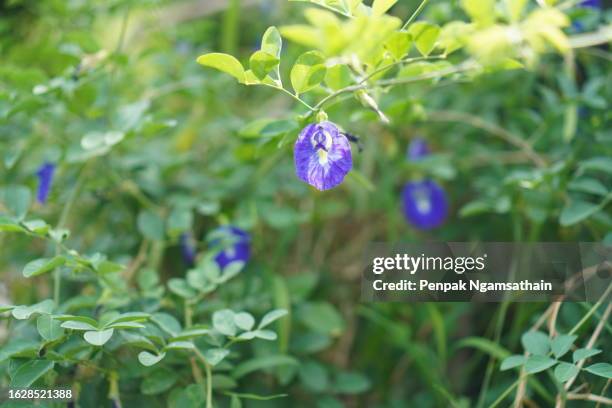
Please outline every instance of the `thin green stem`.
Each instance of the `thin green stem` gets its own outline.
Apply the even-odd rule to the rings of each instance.
[[[203,354],[195,347],[194,352],[200,361],[202,362],[205,367],[206,375],[206,408],[213,408],[212,399],[212,370],[210,365],[207,361]]]
[[[361,83],[340,89],[325,97],[314,106],[313,110],[317,111],[332,100],[346,93],[354,92],[359,90],[366,89],[369,87],[390,86],[402,85],[421,81],[425,80],[438,78],[473,69],[477,66],[473,63],[469,61],[458,66],[438,71],[412,77],[402,78],[395,78],[376,82],[370,85],[368,84]]]
[[[262,83],[262,85],[278,90],[286,94],[294,99],[299,102],[311,111],[315,111],[315,107],[312,106],[306,102],[297,95],[294,94],[288,90],[282,87],[264,83]]]
[[[396,66],[421,61],[440,59],[446,58],[446,55],[442,54],[443,55],[427,56],[418,57],[402,59],[377,69],[372,72],[362,79],[358,84],[363,84],[378,74],[383,72]]]
[[[197,348],[197,345],[193,350],[197,358],[201,360],[205,367],[206,373],[206,380],[202,379],[202,373],[193,356],[190,359],[192,369],[192,373],[197,382],[200,383],[206,382],[204,386],[206,403],[206,408],[212,408],[212,376],[210,367],[205,358]],[[191,327],[193,323],[192,321],[193,317],[192,303],[188,300],[185,300],[184,307],[184,320],[185,328],[187,329]]]
[[[593,314],[606,299],[612,290],[612,284],[610,284],[604,293],[599,299],[589,310],[577,324],[570,330],[569,335],[574,334]]]
[[[402,30],[404,30],[413,22],[423,9],[425,7],[429,0],[422,0],[422,1],[415,11],[413,13],[402,27]]]
[[[518,385],[521,379],[517,380],[510,386],[492,403],[489,408],[494,408],[498,405],[511,393],[514,388],[518,386]]]

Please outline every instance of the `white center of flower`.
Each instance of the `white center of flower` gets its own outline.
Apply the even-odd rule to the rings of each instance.
[[[312,137],[311,142],[313,147],[317,153],[319,161],[319,164],[323,165],[327,164],[328,160],[328,153],[332,146],[333,141],[331,135],[326,131],[320,128]]]
[[[431,202],[429,199],[428,195],[423,191],[417,191],[416,194],[415,201],[417,209],[421,214],[426,214],[430,213],[431,209]]]

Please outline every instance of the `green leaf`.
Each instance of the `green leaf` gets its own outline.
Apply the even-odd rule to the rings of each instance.
[[[558,362],[556,360],[552,359],[543,355],[533,355],[528,357],[525,363],[525,370],[528,374],[532,374],[540,372],[545,370],[551,367]]]
[[[161,353],[157,355],[155,355],[151,353],[146,351],[143,351],[138,354],[138,359],[141,364],[148,367],[149,366],[153,366],[164,358],[166,353],[164,352]]]
[[[511,21],[518,21],[520,18],[527,2],[527,0],[506,0],[505,2],[508,10],[509,16]]]
[[[15,218],[19,220],[23,219],[27,213],[31,202],[31,192],[27,187],[18,185],[11,185],[3,188],[2,200],[6,207]]]
[[[292,86],[296,94],[300,94],[308,91],[316,87],[322,82],[326,75],[325,58],[319,51],[310,51],[303,54],[298,58],[291,71],[290,76]]]
[[[90,156],[98,156],[103,155],[110,151],[111,147],[121,142],[125,138],[125,133],[120,131],[115,131],[101,132],[93,131],[85,134],[81,140],[81,146],[84,150],[93,151]]]
[[[173,370],[165,368],[157,368],[145,376],[141,384],[140,389],[141,393],[145,395],[156,395],[164,392],[171,388],[178,380],[178,374]]]
[[[30,262],[24,267],[23,272],[23,276],[27,278],[40,275],[51,271],[60,266],[64,265],[66,262],[66,258],[62,256],[57,256],[53,258],[41,258]]]
[[[168,217],[167,222],[167,227],[168,233],[172,236],[176,237],[181,233],[190,230],[193,222],[193,214],[190,208],[186,208],[178,207],[174,208]]]
[[[0,305],[0,313],[4,313],[12,310],[16,306],[10,305]]]
[[[582,348],[575,350],[573,353],[573,362],[576,363],[581,360],[586,359],[601,353],[602,351],[603,350],[592,348]]]
[[[603,377],[608,379],[612,379],[612,364],[606,363],[596,363],[585,368],[584,370],[595,375]]]
[[[583,177],[571,181],[568,185],[568,189],[575,191],[604,196],[608,193],[608,189],[599,181],[596,179],[587,177]]]
[[[350,69],[346,65],[342,64],[336,64],[327,69],[325,80],[325,82],[329,88],[335,91],[344,88],[348,86],[352,83],[352,75]]]
[[[575,224],[589,217],[595,213],[600,210],[600,206],[592,203],[576,199],[573,199],[562,211],[560,215],[559,221],[562,226],[570,226]]]
[[[277,57],[261,50],[259,50],[252,54],[249,61],[251,70],[255,75],[258,79],[262,80],[279,65],[280,61]]]
[[[37,318],[37,330],[40,335],[44,339],[48,341],[53,341],[58,339],[62,337],[65,331],[61,327],[61,322],[56,320],[50,315],[45,314],[41,315]]]
[[[495,21],[495,0],[461,0],[461,6],[470,17],[473,22],[479,25],[483,26],[487,26],[491,24]]]
[[[559,382],[563,383],[569,380],[578,374],[579,368],[573,364],[568,363],[564,362],[560,362],[554,369],[554,376]]]
[[[287,133],[296,131],[299,125],[293,120],[288,120],[275,120],[268,123],[261,128],[260,135],[261,137],[270,138],[281,136]]]
[[[84,335],[84,339],[89,343],[95,346],[101,346],[105,344],[112,336],[115,330],[111,328],[111,329],[92,331],[87,331]]]
[[[550,347],[550,342],[549,338],[545,333],[538,331],[527,331],[521,338],[521,342],[525,350],[534,355],[545,355],[549,353]]]
[[[164,221],[159,215],[154,212],[146,210],[147,211],[142,211],[138,214],[137,223],[138,229],[143,236],[148,239],[155,241],[162,241],[165,236],[164,225]]]
[[[374,0],[372,4],[372,14],[376,16],[380,16],[386,13],[391,7],[397,3],[397,0]]]
[[[28,388],[38,379],[54,367],[54,361],[38,360],[32,360],[26,362],[17,369],[13,375],[10,385],[11,388]]]
[[[588,171],[590,170],[602,172],[609,174],[612,174],[612,158],[603,156],[601,157],[594,157],[583,161],[579,163],[579,167],[580,171]]]
[[[276,333],[270,330],[256,330],[252,333],[254,333],[255,337],[261,339],[265,340],[272,341],[276,340],[278,337]]]
[[[151,321],[158,325],[163,331],[167,333],[173,337],[177,336],[182,330],[180,322],[173,316],[166,313],[161,312],[151,315]]]
[[[193,350],[195,347],[193,343],[192,342],[184,341],[174,341],[169,343],[165,346],[164,350]]]
[[[113,318],[108,324],[123,322],[140,322],[148,320],[152,316],[148,313],[140,312],[128,312],[119,315]]]
[[[98,323],[95,319],[85,316],[62,315],[56,315],[58,316],[54,316],[55,319],[61,321],[65,321],[63,322],[70,321],[81,322],[86,323],[94,327],[97,327]]]
[[[213,374],[212,384],[214,389],[221,390],[226,390],[233,389],[238,387],[238,383],[232,378],[227,375],[223,374]]]
[[[36,219],[32,220],[23,221],[23,225],[24,227],[38,235],[43,236],[49,231],[50,227],[44,220]],[[0,228],[1,230],[1,225]]]
[[[265,31],[262,38],[261,50],[279,59],[280,59],[282,47],[282,39],[280,33],[276,27],[272,26]]]
[[[314,361],[308,361],[302,364],[301,364],[298,371],[301,383],[309,390],[319,393],[325,391],[329,385],[329,376],[327,371],[323,365]]]
[[[317,332],[337,336],[341,334],[345,326],[344,320],[338,311],[330,304],[326,302],[314,302],[312,303],[306,303],[300,306],[296,312],[296,317],[304,323],[309,328]]]
[[[218,364],[229,354],[229,350],[221,348],[211,348],[213,349],[209,349],[204,352],[204,356],[207,362],[212,365],[214,366]]]
[[[362,393],[366,391],[370,388],[371,384],[368,378],[363,375],[363,374],[355,372],[348,372],[346,373],[338,373],[335,383],[333,386],[334,392],[342,394],[355,394]]]
[[[121,329],[136,329],[145,328],[146,326],[140,323],[134,322],[118,322],[116,323],[108,324],[104,326],[104,328]]]
[[[523,365],[526,361],[526,357],[522,355],[511,355],[503,360],[501,364],[500,370],[503,371],[518,367]]]
[[[242,363],[236,366],[232,373],[232,378],[238,379],[243,377],[248,374],[255,371],[267,369],[280,366],[298,366],[298,361],[292,357],[281,355],[273,355],[271,356],[264,356],[255,358]]]
[[[173,337],[173,340],[181,340],[190,339],[207,335],[211,333],[211,330],[206,328],[190,328],[192,329],[185,330],[181,332],[177,335]]]
[[[237,330],[234,318],[235,315],[233,311],[229,309],[225,309],[214,312],[212,318],[213,323],[213,327],[220,333],[227,336],[235,336],[237,331]]]
[[[559,358],[566,354],[570,349],[577,337],[578,336],[572,335],[557,335],[551,342],[551,349],[555,357]]]
[[[15,338],[16,339],[11,340],[0,348],[0,362],[3,362],[8,359],[14,356],[20,356],[26,354],[32,356],[36,356],[40,348],[39,341],[27,340],[20,338],[19,339]]]
[[[177,278],[171,278],[168,282],[168,287],[170,291],[181,297],[186,299],[193,298],[197,296],[197,292],[183,279]]]
[[[11,311],[11,313],[15,319],[21,320],[30,318],[32,315],[39,314],[50,314],[55,306],[54,300],[48,299],[29,306],[21,305],[14,307]]]
[[[412,43],[412,39],[411,35],[407,32],[403,31],[397,31],[392,34],[385,44],[385,47],[391,55],[395,61],[401,60],[408,52]]]
[[[210,53],[202,55],[197,58],[197,62],[202,65],[219,70],[232,76],[237,79],[241,83],[246,83],[246,76],[245,71],[241,63],[234,57],[230,55],[221,53]]]
[[[77,321],[66,321],[60,325],[62,326],[60,327],[73,330],[86,331],[93,331],[97,330],[97,325],[91,325],[90,323]]]
[[[469,337],[463,339],[459,341],[456,347],[460,348],[463,347],[472,347],[477,349],[483,352],[500,360],[504,359],[510,355],[510,352],[501,346],[494,342],[485,338],[477,337]]]
[[[11,219],[7,217],[1,216],[0,217],[0,232],[26,232],[26,231],[18,222]]]
[[[236,326],[242,330],[248,331],[252,329],[255,323],[255,321],[254,317],[250,314],[246,312],[241,312],[234,315],[234,322]]]
[[[267,313],[264,316],[261,320],[258,326],[258,329],[262,329],[269,325],[275,321],[287,315],[288,311],[284,309],[276,309]]]
[[[429,55],[434,48],[437,39],[440,32],[439,26],[424,22],[417,22],[410,25],[408,32],[412,37],[418,51],[425,56]]]

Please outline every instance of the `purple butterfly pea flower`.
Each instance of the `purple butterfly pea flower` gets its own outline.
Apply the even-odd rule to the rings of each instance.
[[[39,180],[37,194],[37,201],[41,204],[45,204],[48,198],[51,189],[56,166],[52,163],[46,162],[40,166],[37,171],[36,174]]]
[[[402,192],[402,208],[405,216],[409,223],[419,229],[426,230],[437,227],[443,223],[447,216],[448,210],[448,203],[445,192],[434,180],[427,179],[407,183]]]
[[[294,156],[296,175],[303,181],[322,191],[333,188],[341,183],[346,175],[352,169],[352,155],[349,141],[336,125],[327,121],[308,125],[300,133],[294,147]]]
[[[413,161],[417,161],[429,155],[430,151],[427,142],[422,138],[418,137],[413,139],[410,143],[408,148],[407,155],[408,160]]]
[[[185,232],[180,235],[180,239],[179,241],[182,257],[185,263],[190,267],[195,266],[196,256],[196,249],[194,244],[192,234]]]
[[[250,257],[250,237],[248,233],[241,229],[233,226],[223,226],[213,231],[212,236],[214,237],[211,243],[212,246],[219,250],[214,259],[221,269],[225,268],[229,264],[238,261],[246,263]]]
[[[597,9],[601,9],[601,0],[584,0],[578,4],[582,7]]]

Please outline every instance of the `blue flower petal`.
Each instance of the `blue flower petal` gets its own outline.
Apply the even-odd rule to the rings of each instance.
[[[584,0],[579,3],[579,6],[584,7],[596,9],[601,9],[601,0]]]
[[[236,261],[240,261],[246,263],[250,258],[250,237],[248,233],[239,228],[232,226],[225,226],[217,228],[213,233],[214,238],[210,244],[219,251],[215,257],[215,260],[221,269],[225,268],[229,264]]]
[[[408,222],[419,229],[425,230],[434,228],[440,226],[446,219],[448,212],[448,203],[445,192],[435,181],[427,179],[423,180],[413,181],[406,184],[402,192],[402,210]]]
[[[311,124],[305,127],[300,134],[295,144],[294,155],[296,174],[301,180],[313,186],[319,190],[327,190],[339,185],[352,167],[352,155],[349,140],[341,133],[336,125],[330,122],[323,122],[316,124]]]
[[[52,186],[53,178],[55,170],[55,164],[49,162],[45,162],[44,164],[40,166],[36,173],[39,180],[38,188],[37,193],[37,201],[42,204],[45,204],[47,200]]]
[[[417,137],[413,139],[410,143],[408,148],[407,155],[408,160],[413,161],[417,161],[429,155],[430,151],[427,143],[425,139]]]

